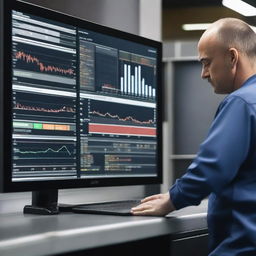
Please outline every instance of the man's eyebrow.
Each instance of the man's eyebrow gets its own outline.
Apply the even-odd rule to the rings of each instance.
[[[204,57],[200,58],[199,56],[198,61],[200,62],[209,61],[209,58]]]

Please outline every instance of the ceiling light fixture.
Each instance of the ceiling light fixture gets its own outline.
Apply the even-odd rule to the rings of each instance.
[[[183,30],[188,31],[204,30],[205,30],[213,23],[197,23],[193,24],[183,24],[182,27]],[[250,24],[251,29],[256,33],[256,28],[255,26],[251,26]]]
[[[205,30],[212,24],[210,23],[195,23],[193,24],[184,24],[182,25],[182,29],[186,31],[204,30]]]
[[[222,4],[226,7],[227,7],[245,16],[256,16],[256,8],[253,6],[241,0],[222,0]]]
[[[256,27],[254,26],[250,26],[252,30],[256,33]]]

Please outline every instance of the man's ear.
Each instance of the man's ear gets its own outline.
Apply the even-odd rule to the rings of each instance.
[[[232,68],[236,66],[237,62],[238,62],[239,54],[236,48],[230,48],[229,50],[230,64]]]

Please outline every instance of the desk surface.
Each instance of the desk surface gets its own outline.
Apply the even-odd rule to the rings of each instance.
[[[62,213],[58,215],[49,216],[25,215],[21,213],[5,214],[0,214],[0,256],[9,256],[24,255],[29,256],[46,255],[69,252],[76,250],[84,250],[101,246],[112,245],[124,242],[128,242],[170,234],[170,235],[198,230],[207,230],[206,215],[207,201],[203,201],[201,205],[197,207],[188,207],[170,214],[165,217],[136,217],[84,214]]]

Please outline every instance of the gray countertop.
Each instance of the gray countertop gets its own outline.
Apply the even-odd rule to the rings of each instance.
[[[29,215],[23,215],[22,213],[0,214],[0,255],[3,256],[27,255],[25,256],[47,255],[71,252],[75,250],[82,250],[132,241],[171,234],[169,235],[199,230],[207,230],[206,215],[207,201],[203,201],[201,205],[197,207],[188,207],[170,214],[165,217],[152,217],[118,216],[68,213],[62,213],[58,215],[47,216]]]

